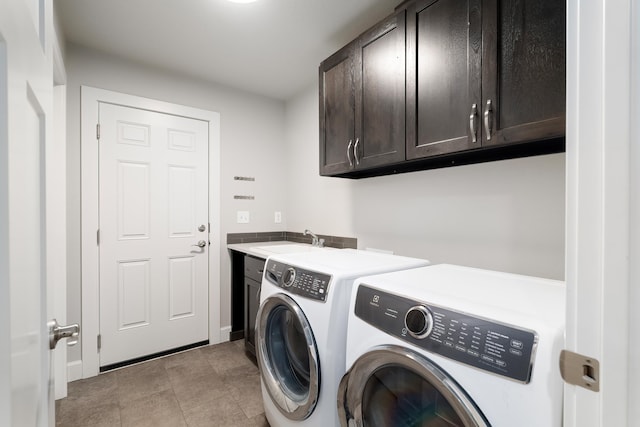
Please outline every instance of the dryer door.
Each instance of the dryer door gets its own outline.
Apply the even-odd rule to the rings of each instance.
[[[343,427],[350,425],[369,427],[398,426],[425,427],[488,427],[489,423],[474,403],[461,387],[441,369],[423,356],[407,348],[389,345],[377,347],[358,358],[341,381],[338,393],[338,409],[340,421]]]
[[[288,418],[296,421],[305,419],[313,412],[318,399],[320,384],[320,370],[318,353],[313,333],[306,317],[297,303],[286,294],[275,294],[264,300],[259,309],[256,322],[256,338],[257,356],[263,383],[276,407]]]

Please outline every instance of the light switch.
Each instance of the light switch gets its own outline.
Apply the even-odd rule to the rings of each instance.
[[[280,211],[275,211],[274,214],[274,222],[278,224],[282,222],[282,216]]]

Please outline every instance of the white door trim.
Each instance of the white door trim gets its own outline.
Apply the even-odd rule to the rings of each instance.
[[[202,120],[209,122],[209,221],[211,225],[210,234],[209,262],[209,340],[211,344],[221,342],[220,327],[220,217],[220,117],[219,113],[86,86],[81,86],[81,246],[82,250],[81,301],[81,313],[82,377],[87,378],[99,374],[99,357],[97,349],[97,336],[99,332],[99,257],[96,234],[99,225],[98,194],[98,148],[96,134],[96,126],[98,122],[98,102],[106,102]]]
[[[635,0],[610,1],[606,0],[587,1],[569,0],[567,28],[567,213],[566,246],[567,316],[566,349],[600,360],[600,391],[596,393],[571,385],[565,385],[564,427],[626,426],[635,424],[633,413],[638,404],[628,396],[637,396],[638,369],[632,356],[638,345],[637,327],[629,320],[636,318],[634,305],[638,303],[637,279],[638,271],[638,229],[639,225],[637,192],[639,188],[637,170],[640,166],[637,147],[638,127],[629,111],[637,113],[638,84],[637,66],[638,62],[637,23],[638,7]]]

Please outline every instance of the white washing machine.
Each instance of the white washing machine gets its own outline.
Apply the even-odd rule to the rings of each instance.
[[[563,282],[449,265],[438,265],[406,271],[357,279],[351,298],[346,349],[346,373],[341,381],[337,397],[341,426],[388,427],[468,427],[472,426],[513,427],[558,427],[562,426],[563,386],[559,369],[559,355],[564,343],[565,303],[565,287]]]
[[[338,384],[345,371],[345,347],[348,307],[354,280],[361,276],[428,265],[428,261],[424,260],[350,249],[342,249],[270,256],[267,260],[263,277],[260,296],[261,303],[256,320],[256,342],[257,358],[261,374],[262,391],[266,417],[273,427],[332,427],[338,425],[336,398]]]

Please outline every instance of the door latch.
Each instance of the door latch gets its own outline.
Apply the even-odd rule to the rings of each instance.
[[[595,359],[566,350],[562,350],[560,357],[560,367],[561,375],[565,382],[599,393],[600,376],[599,371],[599,361]]]
[[[49,332],[49,345],[50,349],[54,349],[57,345],[58,341],[64,338],[69,338],[67,345],[70,346],[77,344],[80,329],[78,324],[73,324],[65,326],[60,326],[55,318],[47,323],[48,328]]]

